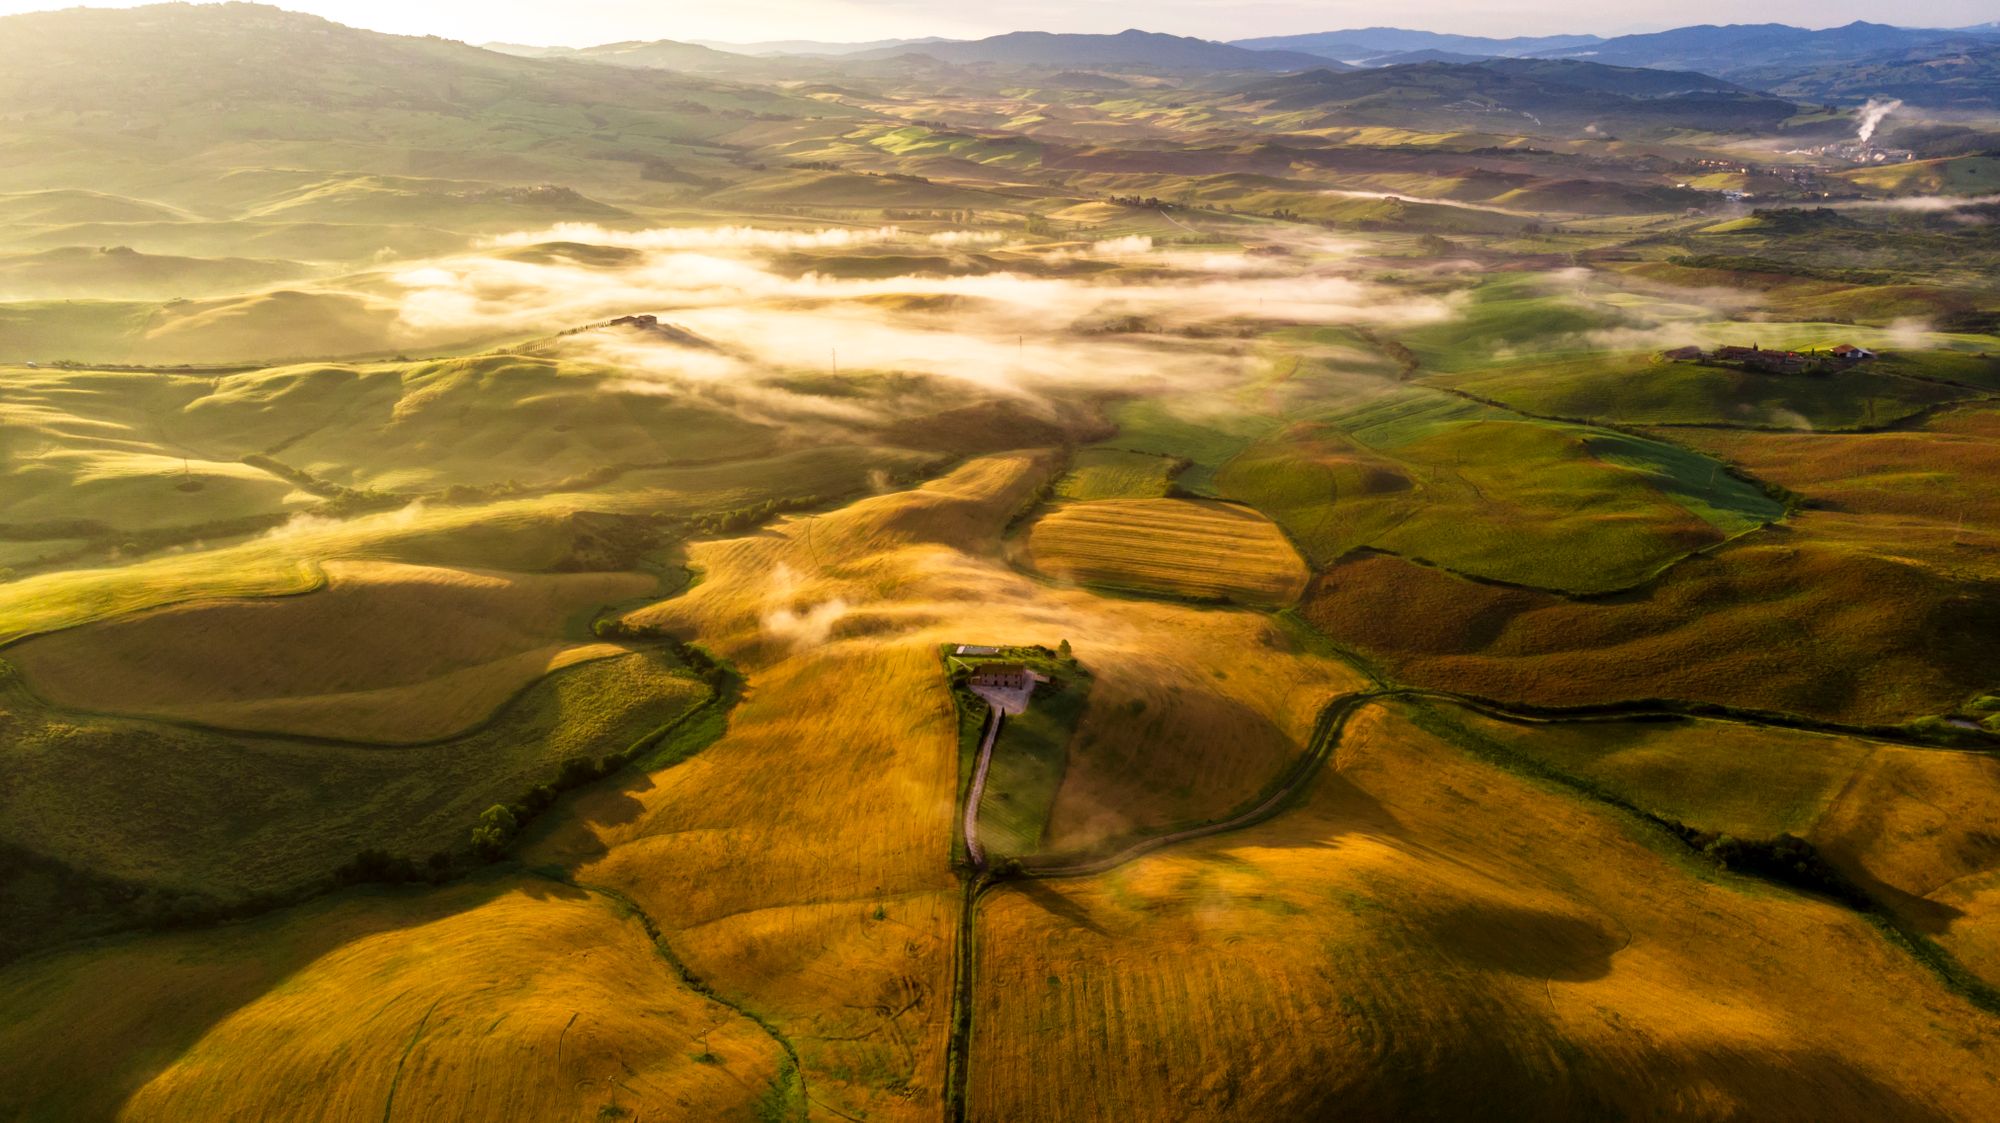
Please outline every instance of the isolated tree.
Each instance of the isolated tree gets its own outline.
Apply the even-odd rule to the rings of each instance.
[[[1058,653],[1060,657],[1066,660],[1073,660],[1072,648],[1070,642],[1065,638],[1059,643]]]
[[[511,809],[504,805],[495,804],[483,813],[471,834],[471,842],[475,850],[483,856],[488,858],[497,857],[512,839],[519,828],[519,821]]]

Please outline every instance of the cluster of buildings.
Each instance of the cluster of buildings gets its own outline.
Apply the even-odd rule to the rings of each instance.
[[[1877,352],[1843,343],[1824,351],[1766,350],[1755,344],[1748,347],[1724,346],[1709,350],[1691,345],[1663,352],[1662,358],[1669,361],[1726,364],[1766,373],[1797,374],[1844,369],[1876,357]]]
[[[1819,146],[1802,150],[1807,154],[1836,159],[1857,165],[1877,165],[1909,162],[1916,159],[1916,155],[1912,150],[1879,148],[1871,143],[1857,139]]]

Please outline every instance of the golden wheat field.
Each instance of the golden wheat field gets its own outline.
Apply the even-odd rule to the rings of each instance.
[[[235,600],[205,600],[62,631],[17,645],[7,653],[39,695],[61,707],[194,723],[228,729],[390,743],[441,740],[476,724],[532,682],[559,668],[624,652],[618,645],[582,641],[585,620],[601,606],[643,595],[656,581],[640,574],[515,575],[379,562],[327,562],[327,587],[304,595]]]
[[[579,800],[575,820],[553,827],[527,852],[530,863],[560,863],[582,882],[614,886],[643,904],[691,966],[726,995],[769,1015],[797,1045],[811,1095],[846,1110],[893,1118],[928,1118],[940,1092],[958,890],[950,862],[956,780],[956,724],[936,645],[964,639],[1051,644],[1069,637],[1098,677],[1086,721],[1113,727],[1134,699],[1159,699],[1170,736],[1097,734],[1102,746],[1077,753],[1056,800],[1066,842],[1083,843],[1138,827],[1221,813],[1265,784],[1272,770],[1300,751],[1320,704],[1359,680],[1337,662],[1289,649],[1285,635],[1255,614],[1108,598],[1033,582],[998,558],[1004,523],[1054,467],[1050,457],[1018,454],[976,461],[935,483],[819,516],[789,518],[767,533],[697,545],[689,560],[703,577],[688,593],[627,615],[626,621],[699,635],[747,674],[752,686],[722,740],[677,769]]]
[[[1969,1118],[2000,1096],[1987,1019],[1847,909],[1697,866],[1666,837],[1567,794],[1484,766],[1420,727],[1415,713],[1380,707],[1362,711],[1305,804],[1264,825],[1155,854],[1100,876],[1001,885],[981,905],[971,1084],[972,1118],[1383,1118],[1666,1117],[1682,1119]]]
[[[1724,721],[1632,722],[1504,722],[1453,707],[1442,708],[1463,731],[1599,788],[1654,816],[1738,838],[1764,840],[1786,833],[1807,839],[1832,866],[1911,928],[1932,938],[1987,981],[2000,981],[2000,926],[1995,925],[2000,883],[1989,870],[2000,857],[1999,764],[1987,754],[1907,747],[1864,738],[1759,727]]]
[[[1028,557],[1036,570],[1057,579],[1185,597],[1222,599],[1261,605],[1285,605],[1297,599],[1308,577],[1305,564],[1277,526],[1253,510],[1216,502],[1168,499],[1097,500],[1059,506],[1032,525],[1027,540]]]
[[[2000,984],[2000,877],[1994,872],[2000,853],[2000,762],[1985,754],[1940,752],[1884,747],[1865,760],[1832,805],[1806,836],[1839,868],[1899,917],[1953,953],[1968,969],[1991,983]]]
[[[761,1102],[786,1103],[791,1091],[783,1049],[752,1020],[687,988],[635,919],[613,900],[534,877],[487,877],[439,891],[358,891],[226,930],[122,939],[94,947],[22,961],[0,972],[0,1084],[15,1118],[116,1118],[132,1120],[434,1118],[623,1118],[754,1117]]]
[[[1821,820],[1867,760],[1890,747],[1862,738],[1707,720],[1628,722],[1504,721],[1461,708],[1441,707],[1466,733],[1489,740],[1510,752],[1599,786],[1648,813],[1739,838],[1767,839],[1784,832],[1802,834]]]

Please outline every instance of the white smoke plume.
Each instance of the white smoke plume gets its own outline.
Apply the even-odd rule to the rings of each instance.
[[[1871,142],[1881,122],[1891,113],[1902,106],[1903,102],[1899,99],[1877,99],[1871,98],[1862,109],[1857,139],[1864,144]]]

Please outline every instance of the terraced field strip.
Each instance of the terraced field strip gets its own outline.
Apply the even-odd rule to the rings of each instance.
[[[1275,524],[1254,511],[1220,502],[1173,499],[1130,499],[1064,504],[1037,522],[1029,533],[1028,550],[1034,568],[1054,578],[1176,596],[1269,605],[1291,604],[1302,592],[1309,575],[1303,560]]]

